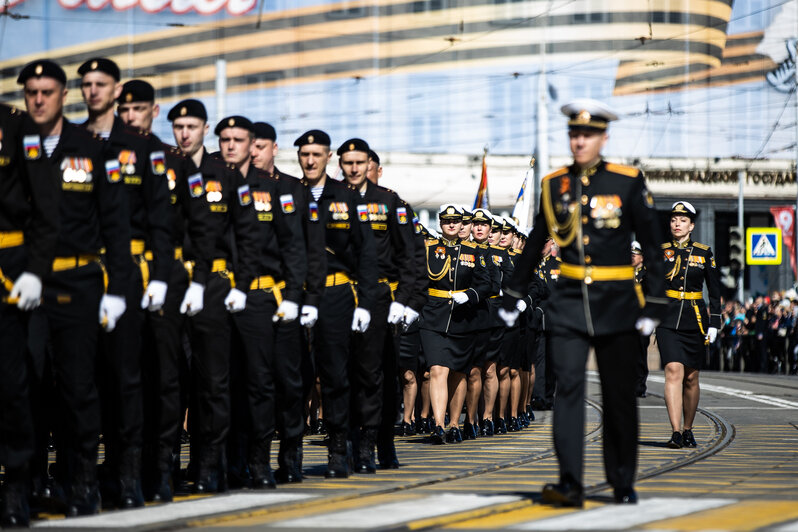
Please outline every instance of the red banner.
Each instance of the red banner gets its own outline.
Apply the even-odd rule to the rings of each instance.
[[[484,153],[482,161],[482,173],[479,188],[473,204],[473,209],[483,208],[486,209],[490,209],[489,202],[487,183],[486,153]]]
[[[789,250],[790,258],[790,262],[794,275],[798,276],[798,271],[796,271],[796,258],[795,235],[795,208],[792,206],[776,206],[769,209],[775,220],[776,227],[780,229],[782,233],[782,240]]]

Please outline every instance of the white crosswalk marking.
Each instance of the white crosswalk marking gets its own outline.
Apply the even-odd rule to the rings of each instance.
[[[792,521],[794,522],[787,523],[777,527],[771,528],[775,532],[798,532],[798,521]]]
[[[723,386],[707,384],[703,382],[701,384],[701,390],[714,392],[749,400],[771,405],[787,409],[798,409],[798,402],[762,394],[758,394],[750,391]],[[665,378],[657,375],[649,375],[648,380],[659,383],[665,383]]]
[[[678,517],[695,512],[725,506],[737,502],[732,499],[690,499],[668,498],[641,499],[637,505],[611,505],[587,511],[571,513],[563,516],[529,522],[511,526],[513,529],[522,530],[620,530],[663,519]]]
[[[282,528],[329,528],[362,529],[382,527],[415,520],[445,515],[520,500],[518,496],[493,496],[445,494],[432,495],[417,499],[381,504],[366,508],[360,508],[274,523],[274,526]]]
[[[266,494],[246,493],[212,497],[159,506],[114,512],[106,512],[100,515],[58,520],[42,521],[31,525],[37,528],[55,527],[60,528],[124,528],[137,527],[191,518],[199,518],[216,514],[237,511],[310,498],[311,495],[296,493],[270,493]]]

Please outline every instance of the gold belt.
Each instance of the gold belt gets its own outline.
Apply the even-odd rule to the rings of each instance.
[[[336,286],[352,282],[347,274],[343,272],[335,272],[337,273],[327,275],[325,287],[329,287]]]
[[[560,266],[560,275],[566,278],[578,280],[583,280],[586,284],[590,284],[595,281],[611,281],[634,280],[634,267],[630,265],[626,266],[587,266],[575,265],[563,262]]]
[[[57,257],[53,259],[52,270],[55,272],[68,270],[84,266],[94,262],[99,262],[99,255],[84,255],[65,257]]]
[[[133,239],[130,243],[130,249],[132,255],[140,255],[144,254],[146,245],[144,240],[137,239]]]
[[[24,244],[24,235],[23,231],[12,231],[8,232],[0,232],[0,248],[8,248],[20,246]]]
[[[432,288],[428,288],[428,293],[430,296],[448,299],[451,299],[453,293],[461,293],[466,291],[464,290],[451,290],[449,291]]]
[[[235,288],[235,280],[233,272],[229,271],[227,268],[227,263],[226,259],[213,259],[211,267],[211,273],[218,273],[224,278],[229,279],[231,288]]]
[[[388,278],[381,278],[377,280],[379,283],[383,283],[388,285],[390,289],[391,295],[391,300],[394,301],[394,294],[398,288],[399,283],[397,282],[399,281],[394,282],[390,282]]]
[[[259,289],[264,290],[267,292],[271,291],[273,294],[278,307],[282,302],[283,298],[282,299],[281,289],[284,289],[286,285],[284,281],[276,282],[272,276],[260,276],[253,280],[250,285],[249,290],[255,290]]]
[[[666,290],[666,296],[674,299],[683,300],[699,300],[703,299],[703,292],[688,292],[672,290]]]
[[[182,247],[174,247],[174,260],[183,260],[183,251]],[[146,261],[154,261],[154,256],[151,250],[147,250],[144,254]]]

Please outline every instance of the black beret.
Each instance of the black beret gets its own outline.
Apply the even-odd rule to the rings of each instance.
[[[118,82],[121,78],[120,70],[116,63],[110,59],[99,57],[93,58],[86,61],[79,67],[77,72],[81,76],[93,71],[99,71],[107,74],[113,77]]]
[[[223,119],[217,124],[213,132],[218,136],[223,129],[234,127],[241,128],[253,132],[253,125],[251,121],[245,117],[237,115],[230,116]]]
[[[142,80],[135,79],[126,82],[123,86],[122,91],[117,99],[117,103],[146,102],[154,102],[155,96],[155,92],[153,86],[147,82]]]
[[[202,120],[207,121],[207,112],[203,103],[195,99],[187,99],[180,102],[170,110],[167,117],[169,121],[173,121],[178,118],[187,116],[199,118]]]
[[[331,144],[331,140],[328,134],[320,130],[313,129],[306,132],[294,141],[294,146],[301,147],[308,144],[320,144],[329,147]]]
[[[252,124],[252,130],[256,139],[265,139],[269,140],[276,141],[276,132],[274,127],[268,123],[264,122],[256,122]]]
[[[30,77],[49,77],[59,81],[62,85],[66,85],[67,78],[63,69],[56,63],[48,59],[42,59],[28,63],[22,70],[17,79],[18,84],[24,84]]]
[[[380,164],[380,159],[377,153],[371,149],[370,148],[368,153],[370,158],[379,166]]]
[[[339,147],[337,151],[337,155],[340,156],[345,153],[352,151],[359,151],[367,154],[371,151],[368,144],[365,140],[358,138],[353,138],[346,141]]]

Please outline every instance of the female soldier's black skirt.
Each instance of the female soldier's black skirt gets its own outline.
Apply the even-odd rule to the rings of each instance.
[[[670,362],[678,362],[687,367],[700,370],[706,357],[706,351],[707,347],[704,342],[705,338],[699,330],[683,331],[660,327],[656,329],[656,340],[660,352],[661,362],[663,367]]]
[[[473,364],[475,341],[474,333],[461,335],[444,333],[421,328],[420,334],[421,338],[421,344],[425,359],[427,368],[437,365],[446,367],[455,372],[468,373]]]

